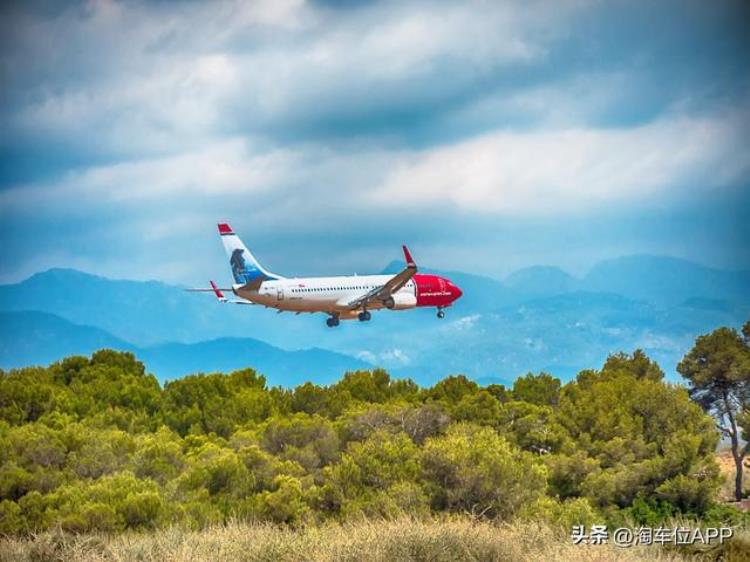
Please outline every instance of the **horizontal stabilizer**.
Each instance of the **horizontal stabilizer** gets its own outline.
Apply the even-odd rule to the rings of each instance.
[[[223,293],[225,291],[232,292],[232,289],[222,289],[217,286],[215,282],[209,280],[210,288],[192,288],[186,289],[186,291],[193,292],[213,292],[219,301],[223,302],[227,302],[227,300]]]

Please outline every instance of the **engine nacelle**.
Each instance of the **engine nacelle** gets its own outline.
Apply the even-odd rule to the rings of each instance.
[[[417,301],[415,294],[400,292],[392,295],[384,301],[384,305],[388,308],[394,310],[402,310],[416,307]]]

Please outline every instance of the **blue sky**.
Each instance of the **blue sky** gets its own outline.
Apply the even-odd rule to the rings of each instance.
[[[731,269],[750,268],[750,64],[750,14],[743,2],[305,2],[298,0],[265,0],[256,2],[162,2],[4,3],[0,10],[0,228],[3,251],[0,281],[11,282],[52,266],[73,267],[107,276],[193,283],[229,275],[215,229],[216,221],[229,221],[268,267],[285,274],[366,273],[399,257],[399,243],[409,242],[418,261],[437,268],[470,271],[499,277],[528,264],[554,264],[580,275],[598,260],[633,253],[666,254]]]

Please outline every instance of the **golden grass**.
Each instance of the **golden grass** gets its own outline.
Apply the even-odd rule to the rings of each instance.
[[[728,502],[734,502],[734,488],[736,469],[735,463],[731,453],[727,448],[716,453],[715,457],[721,473],[723,477],[723,482],[718,496],[718,500]],[[750,478],[748,478],[748,469],[746,464],[745,475],[743,483],[743,491],[746,495],[750,490]]]
[[[613,546],[573,545],[566,534],[541,524],[494,524],[463,518],[420,520],[404,518],[391,521],[366,520],[338,525],[332,524],[298,529],[282,528],[264,524],[234,523],[198,531],[175,528],[147,533],[69,535],[49,531],[26,539],[10,538],[0,539],[0,562],[20,561],[61,560],[75,562],[96,561],[188,562],[205,560],[218,561],[358,561],[386,562],[403,560],[418,561],[573,561],[577,562],[640,561],[679,561],[688,559],[676,552],[654,547],[617,548]]]

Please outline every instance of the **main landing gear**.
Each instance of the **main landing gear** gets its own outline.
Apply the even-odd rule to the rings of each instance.
[[[371,318],[371,314],[369,311],[365,310],[364,311],[359,313],[358,317],[359,321],[364,322],[369,321]]]
[[[445,317],[445,313],[442,307],[438,307],[437,313],[437,317],[440,319],[442,319]]]
[[[335,327],[339,325],[339,319],[338,315],[331,315],[326,321],[327,326],[333,328],[331,327]]]

